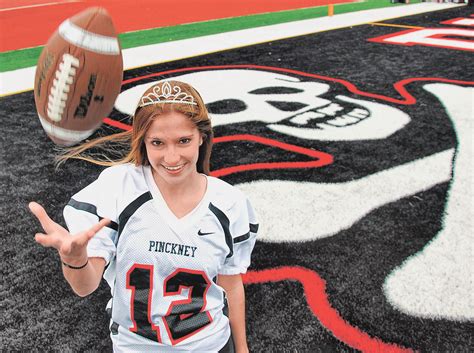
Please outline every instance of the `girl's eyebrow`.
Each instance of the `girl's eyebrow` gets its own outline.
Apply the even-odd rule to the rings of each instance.
[[[177,138],[177,140],[179,140],[185,138],[190,138],[194,137],[194,134],[190,134],[188,135],[184,135]],[[156,139],[160,140],[163,138],[156,136],[147,136],[149,137],[145,137],[149,140]]]

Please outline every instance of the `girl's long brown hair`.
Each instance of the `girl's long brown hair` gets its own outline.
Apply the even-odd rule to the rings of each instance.
[[[158,82],[145,91],[142,97],[148,95],[157,85],[161,89],[164,82],[168,82],[173,88],[178,87],[183,92],[192,96],[197,105],[185,104],[177,102],[169,103],[158,103],[136,108],[133,118],[132,130],[98,138],[68,149],[56,158],[58,165],[69,159],[79,159],[103,166],[110,166],[128,163],[133,163],[137,166],[149,164],[144,141],[145,135],[154,120],[158,118],[163,112],[174,111],[185,115],[196,125],[204,141],[199,149],[199,157],[196,165],[198,172],[210,175],[210,159],[213,142],[213,131],[208,111],[200,95],[193,87],[186,83],[178,81],[167,80]],[[101,153],[88,153],[92,149],[99,149]],[[114,158],[117,154],[123,157]]]

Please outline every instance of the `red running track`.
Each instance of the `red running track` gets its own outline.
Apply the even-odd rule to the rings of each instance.
[[[136,0],[132,1],[100,0],[2,0],[0,4],[0,52],[39,46],[45,44],[47,40],[63,20],[91,6],[101,6],[106,8],[112,17],[118,33],[210,20],[279,11],[341,3],[355,0],[215,0],[184,0],[173,2],[158,0]]]

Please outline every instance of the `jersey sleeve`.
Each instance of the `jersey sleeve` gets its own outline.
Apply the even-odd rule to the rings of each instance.
[[[248,199],[244,195],[243,199],[236,203],[231,213],[236,215],[230,219],[230,230],[233,242],[232,247],[232,251],[226,259],[219,273],[225,275],[231,275],[243,273],[246,273],[251,261],[251,254],[255,245],[258,228],[257,218],[254,210]]]
[[[113,192],[116,182],[113,177],[113,173],[108,172],[107,168],[99,177],[98,179],[74,195],[65,207],[63,213],[69,232],[73,234],[86,230],[104,218],[108,218],[112,221],[108,226],[104,227],[89,241],[87,249],[88,257],[103,257],[108,264],[115,254],[116,250],[115,241],[118,229],[116,199]]]

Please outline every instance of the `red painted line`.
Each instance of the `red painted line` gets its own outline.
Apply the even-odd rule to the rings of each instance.
[[[103,119],[103,122],[111,126],[121,129],[125,131],[129,131],[133,129],[132,128],[130,125],[114,120],[107,117]]]
[[[437,77],[430,77],[410,78],[399,81],[393,85],[395,91],[403,97],[403,99],[399,99],[369,92],[358,89],[355,85],[348,81],[341,79],[309,73],[291,69],[267,66],[255,65],[219,65],[215,66],[210,66],[194,67],[171,70],[169,70],[137,77],[123,81],[123,84],[126,84],[138,81],[147,78],[158,77],[165,75],[195,71],[200,71],[222,69],[253,69],[280,72],[318,79],[321,80],[338,83],[347,88],[350,92],[366,97],[374,98],[397,104],[406,105],[411,105],[416,103],[416,98],[407,91],[406,88],[410,83],[420,81],[429,81],[467,85],[474,85],[474,81],[467,81],[455,80]]]
[[[224,7],[221,0],[185,0],[173,3],[168,1],[164,7],[164,1],[148,0],[134,0],[133,4],[127,1],[107,0],[85,0],[78,2],[63,2],[50,6],[35,8],[29,8],[0,12],[0,22],[7,31],[3,31],[0,43],[0,52],[39,46],[44,45],[62,21],[92,6],[101,6],[107,9],[113,20],[117,33],[122,33],[169,26],[256,14],[298,9],[333,4],[354,2],[354,0],[254,0],[250,1],[240,0],[227,0]],[[5,8],[33,5],[47,1],[23,0],[2,0],[0,7]]]
[[[305,154],[309,156],[317,158],[321,158],[321,152],[289,144],[276,140],[268,138],[261,137],[256,135],[246,134],[242,134],[238,135],[233,135],[218,137],[214,138],[214,143],[228,142],[245,140],[257,142],[267,145],[276,147],[301,154]]]
[[[351,347],[366,352],[378,352],[391,353],[412,352],[414,351],[391,343],[386,343],[379,339],[370,336],[358,328],[353,326],[343,319],[337,311],[330,304],[326,290],[326,282],[314,271],[300,267],[282,267],[278,268],[258,271],[250,271],[243,275],[243,280],[245,284],[256,284],[268,282],[274,282],[286,280],[299,281],[303,286],[307,302],[312,312],[325,328],[329,330],[336,338]]]
[[[301,154],[317,159],[313,161],[301,162],[272,162],[247,164],[224,168],[212,171],[211,172],[211,176],[220,177],[244,171],[268,169],[291,169],[314,168],[325,166],[333,163],[333,156],[329,154],[322,152],[305,148],[298,146],[285,143],[276,140],[248,134],[243,135],[237,135],[218,137],[214,139],[214,143],[218,143],[236,141],[250,141]]]

